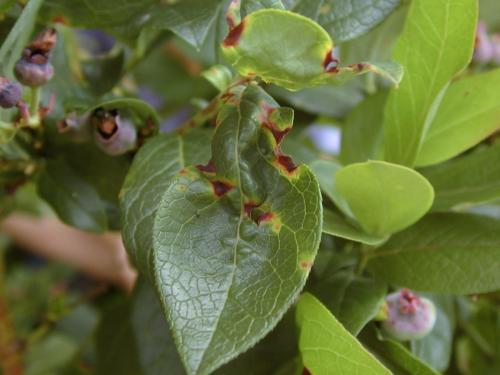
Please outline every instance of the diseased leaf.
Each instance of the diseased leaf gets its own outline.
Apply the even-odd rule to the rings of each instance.
[[[360,334],[360,339],[377,357],[386,366],[395,374],[402,375],[440,375],[417,358],[400,343],[389,338],[384,338],[381,334],[375,327],[369,326]]]
[[[356,225],[356,223],[351,223],[348,218],[345,218],[338,214],[330,210],[324,210],[323,228],[323,232],[335,236],[362,243],[373,246],[383,243],[389,237],[378,237],[367,233]]]
[[[309,293],[301,295],[297,308],[297,321],[300,331],[299,347],[304,365],[314,375],[326,375],[331,374],[333,369],[340,374],[391,374],[390,371],[386,368],[359,343],[337,320],[328,310],[325,306]]]
[[[325,28],[336,42],[341,42],[353,39],[365,33],[374,27],[393,11],[400,2],[400,0],[365,0],[361,1],[351,0],[292,0],[291,10],[302,14],[313,19]]]
[[[195,129],[184,134],[174,133],[164,134],[154,137],[143,146],[135,157],[132,165],[128,173],[121,192],[122,230],[123,239],[128,252],[132,259],[141,271],[147,274],[150,266],[153,236],[153,220],[161,197],[169,185],[173,176],[179,171],[186,166],[199,164],[207,160],[210,154],[210,143],[206,141],[212,136],[210,130]]]
[[[107,220],[105,208],[96,190],[90,185],[63,160],[52,160],[48,161],[39,178],[38,183],[38,191],[41,197],[45,199],[52,207],[58,215],[60,219],[68,224],[80,229],[93,232],[104,232],[107,228]]]
[[[405,167],[380,161],[368,161],[370,162],[352,164],[339,170],[335,175],[335,181],[336,189],[347,202],[352,212],[366,231],[371,234],[382,237],[401,230],[414,223],[424,215],[431,207],[434,195],[432,187],[427,180],[415,171]]]
[[[178,173],[163,195],[154,221],[153,234],[152,272],[179,351],[188,374],[208,374],[253,345],[274,327],[303,287],[319,245],[322,220],[321,198],[318,184],[312,172],[305,165],[295,166],[290,158],[280,153],[279,142],[292,125],[293,112],[286,108],[280,108],[260,87],[252,86],[237,86],[225,97],[226,103],[217,117],[217,127],[212,142],[212,159],[207,165],[185,168]]]
[[[500,143],[460,157],[445,163],[441,164],[421,170],[421,172],[429,181],[433,185],[435,192],[435,198],[432,210],[444,210],[452,208],[459,205],[467,205],[485,202],[500,198]]]
[[[444,97],[433,121],[423,141],[422,146],[415,165],[422,166],[438,163],[453,157],[475,145],[496,131],[500,129],[500,89],[500,67],[487,72],[466,77],[451,84]]]
[[[384,245],[369,253],[367,267],[376,277],[389,283],[422,291],[461,294],[482,293],[496,290],[500,288],[500,274],[498,270],[500,266],[499,248],[500,244],[500,221],[491,218],[468,214],[447,213],[429,215],[413,226],[395,235]]]
[[[387,78],[397,85],[401,79],[402,73],[400,65],[393,62],[383,62],[379,63],[363,62],[342,67],[338,67],[338,61],[332,54],[334,45],[328,34],[319,25],[307,18],[292,12],[275,9],[264,9],[252,13],[243,19],[241,23],[232,29],[222,43],[222,51],[227,61],[232,64],[239,74],[246,77],[259,76],[266,82],[273,83],[291,90],[296,90],[326,84],[340,84],[361,74],[372,72],[376,73]]]
[[[405,75],[400,87],[390,93],[385,110],[384,132],[385,160],[410,166],[414,165],[426,134],[448,85],[453,76],[465,68],[472,56],[477,16],[477,0],[415,0],[411,4],[404,29],[396,45],[393,56],[394,60],[399,62],[404,66]]]

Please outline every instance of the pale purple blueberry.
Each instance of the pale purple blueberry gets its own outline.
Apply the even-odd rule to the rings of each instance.
[[[41,33],[23,50],[21,58],[15,65],[14,72],[19,82],[26,86],[33,87],[37,87],[45,84],[53,77],[54,71],[52,64],[49,61],[51,51],[55,46],[57,38],[55,29],[47,29]]]
[[[43,64],[39,64],[30,62],[24,59],[20,59],[15,66],[15,73],[16,77],[23,85],[31,87],[37,87],[46,84],[53,76],[54,72],[52,64],[48,61]]]
[[[315,124],[308,127],[307,130],[308,135],[310,136],[315,146],[321,151],[326,153],[335,155],[339,153],[340,149],[341,139],[341,132],[339,128],[334,126],[328,125],[320,125]]]
[[[420,339],[430,333],[434,326],[436,319],[436,309],[432,301],[426,298],[421,297],[407,289],[403,289],[399,291],[391,294],[386,297],[387,313],[387,319],[383,321],[382,325],[384,329],[389,335],[398,340],[403,341]]]
[[[484,22],[480,21],[478,24],[476,34],[475,47],[474,54],[473,58],[475,62],[482,63],[486,63],[490,62],[494,55],[494,46],[487,32],[487,28]]]
[[[4,77],[0,77],[0,106],[3,108],[11,108],[17,105],[21,99],[22,94],[22,90],[21,86],[17,83],[11,81]]]
[[[115,156],[123,154],[135,148],[137,143],[137,130],[131,121],[121,118],[116,111],[109,111],[105,112],[101,111],[97,111],[94,115],[92,122],[94,125],[94,137],[99,148],[104,152],[109,155]]]

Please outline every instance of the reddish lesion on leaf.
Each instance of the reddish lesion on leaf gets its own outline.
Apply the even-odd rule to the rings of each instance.
[[[217,197],[220,197],[224,195],[234,188],[234,185],[226,181],[220,180],[211,180],[210,182],[212,186],[214,193]]]
[[[333,49],[328,51],[324,59],[323,63],[323,67],[326,73],[338,73],[339,69],[340,61],[336,58],[335,57],[333,53]]]
[[[244,212],[245,214],[248,218],[252,218],[252,213],[254,209],[259,207],[260,205],[260,204],[254,201],[248,201],[244,203]]]
[[[299,263],[300,268],[304,270],[309,271],[312,267],[314,263],[312,262],[314,261],[305,260],[301,260]]]
[[[214,174],[216,173],[216,169],[215,164],[212,159],[207,164],[203,165],[204,164],[200,164],[196,165],[196,168],[200,171],[204,173]]]
[[[264,102],[261,104],[262,112],[260,120],[264,128],[271,132],[276,143],[274,151],[275,157],[275,164],[282,170],[291,175],[297,168],[291,157],[284,154],[281,149],[281,144],[286,134],[291,130],[293,121],[293,112],[286,108],[281,108],[271,107],[268,103]]]
[[[244,20],[236,26],[231,29],[226,37],[223,41],[222,43],[224,47],[233,47],[237,45],[240,38],[245,28],[245,20]]]

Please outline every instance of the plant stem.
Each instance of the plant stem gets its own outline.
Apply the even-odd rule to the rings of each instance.
[[[33,127],[37,127],[40,125],[39,108],[41,90],[40,87],[34,87],[32,88],[31,89],[31,96],[29,108],[30,116],[28,123],[28,126]]]

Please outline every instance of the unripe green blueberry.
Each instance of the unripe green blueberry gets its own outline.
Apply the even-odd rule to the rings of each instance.
[[[436,309],[433,302],[426,298],[421,297],[407,289],[403,289],[399,291],[391,294],[386,297],[387,313],[387,318],[382,324],[385,331],[395,339],[403,341],[420,339],[427,335],[433,329],[436,319]]]
[[[115,156],[123,154],[135,148],[137,141],[137,130],[131,121],[121,118],[116,111],[102,112],[104,111],[98,111],[94,115],[92,121],[94,128],[94,137],[99,148],[104,152],[109,155]]]
[[[21,86],[17,83],[11,81],[4,77],[0,77],[0,106],[3,108],[10,108],[15,106],[21,99],[22,94],[22,90]]]

